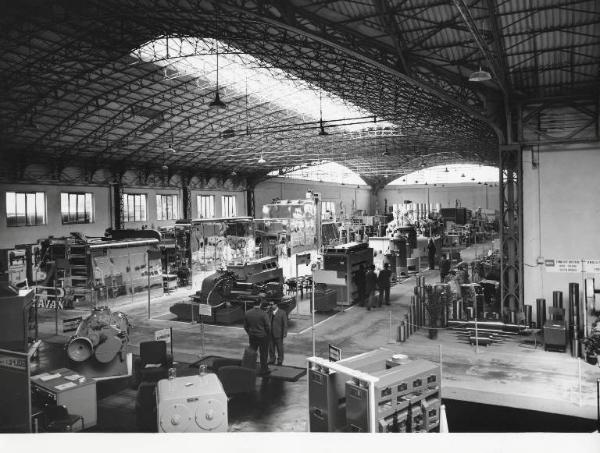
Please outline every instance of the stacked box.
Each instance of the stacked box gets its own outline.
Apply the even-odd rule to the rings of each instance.
[[[441,401],[438,395],[433,395],[421,401],[421,407],[423,412],[424,422],[424,429],[429,432],[439,426]]]

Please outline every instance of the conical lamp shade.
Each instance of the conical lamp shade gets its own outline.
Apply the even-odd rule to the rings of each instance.
[[[226,104],[222,101],[221,102],[220,95],[218,90],[218,88],[216,92],[215,99],[209,105],[210,108],[217,108],[219,109],[226,108]]]

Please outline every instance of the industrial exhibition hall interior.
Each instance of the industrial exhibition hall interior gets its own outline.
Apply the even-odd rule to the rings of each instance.
[[[412,439],[416,446],[439,433],[575,433],[581,449],[594,444],[600,425],[600,6],[599,0],[19,0],[0,3],[0,433],[87,433],[245,433],[305,433],[302,439],[318,439],[312,433],[331,433],[349,441],[351,433],[378,433],[378,439]]]

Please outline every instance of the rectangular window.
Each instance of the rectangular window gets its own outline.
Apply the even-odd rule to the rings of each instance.
[[[322,201],[321,204],[321,211],[322,219],[334,219],[335,217],[335,202],[331,201]]]
[[[44,192],[6,192],[6,204],[7,226],[27,226],[42,225],[46,224],[46,197]]]
[[[198,195],[197,198],[197,210],[199,218],[215,218],[215,199],[214,195]]]
[[[147,194],[123,194],[123,218],[125,222],[143,221],[147,220],[146,212],[147,200]]]
[[[178,219],[178,195],[156,195],[157,205],[157,220],[174,220]]]
[[[235,196],[229,195],[223,195],[222,198],[222,217],[234,217],[237,215],[236,202]]]
[[[89,193],[61,193],[61,215],[63,224],[77,224],[92,223],[94,220],[93,205],[93,194]]]

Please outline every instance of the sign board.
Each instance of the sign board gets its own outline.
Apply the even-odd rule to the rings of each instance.
[[[199,314],[199,315],[204,316],[211,316],[212,314],[212,306],[208,304],[198,304]]]
[[[0,392],[0,433],[24,433],[31,432],[31,420],[30,381],[29,358],[26,353],[21,353],[5,350],[0,350],[0,381],[2,384],[2,392]]]
[[[565,273],[578,273],[582,271],[582,260],[560,259],[554,260],[545,260],[546,272]]]
[[[342,356],[341,349],[330,344],[329,345],[329,361],[334,362],[341,360]]]
[[[583,264],[583,268],[584,272],[598,274],[600,274],[600,260],[584,260]]]
[[[306,253],[308,254],[297,254],[296,257],[296,263],[297,265],[304,264],[306,265],[310,263],[310,253]]]
[[[164,341],[168,344],[171,343],[171,329],[169,328],[159,330],[155,331],[154,335],[155,337],[155,341]]]
[[[83,319],[82,315],[78,317],[66,319],[63,320],[63,333],[76,331],[80,323],[81,323]]]

